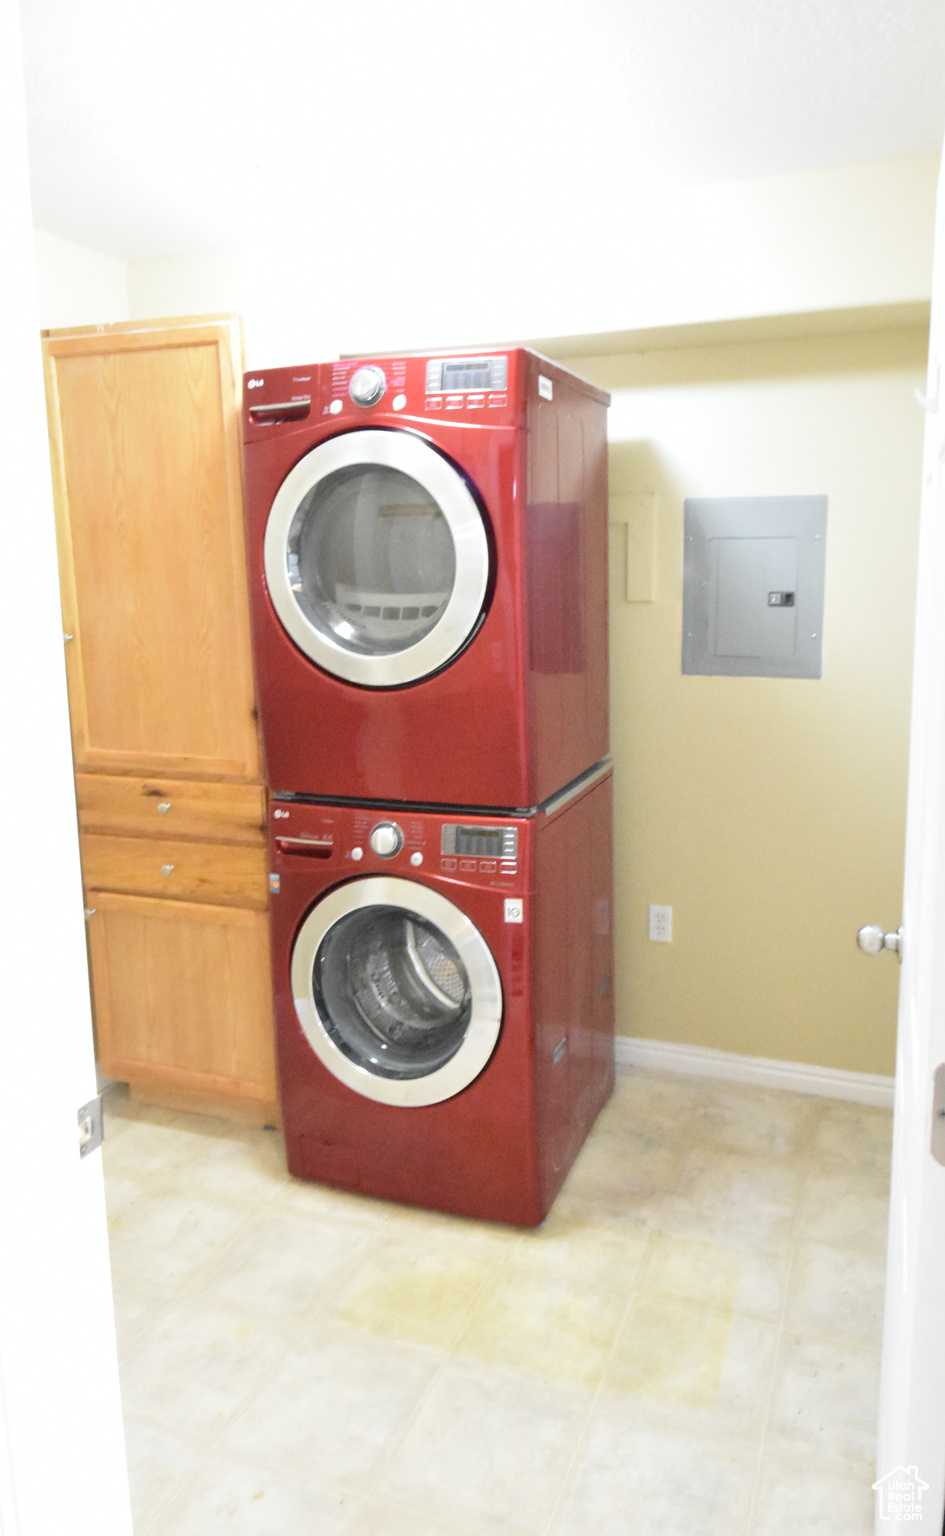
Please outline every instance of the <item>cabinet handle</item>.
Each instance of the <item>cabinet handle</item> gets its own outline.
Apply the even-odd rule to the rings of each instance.
[[[174,864],[165,864],[161,866],[161,874],[164,876],[169,876],[173,871],[175,867]]]

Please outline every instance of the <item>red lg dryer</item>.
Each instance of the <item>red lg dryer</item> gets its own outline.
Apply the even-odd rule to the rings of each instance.
[[[514,348],[484,355],[412,356],[278,369],[244,376],[244,454],[252,612],[261,721],[272,791],[382,801],[526,808],[540,803],[608,753],[606,393],[531,352]]]
[[[270,804],[271,902],[277,1053],[288,1165],[297,1176],[429,1208],[523,1225],[541,1222],[612,1087],[614,1072],[611,895],[611,771],[603,766],[525,817],[343,805],[288,799]]]

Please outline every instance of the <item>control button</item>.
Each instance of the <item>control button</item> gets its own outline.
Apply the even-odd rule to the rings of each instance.
[[[335,415],[339,414],[343,408],[343,403],[341,399],[333,399],[329,407],[330,414]]]
[[[410,862],[414,867],[418,867],[423,864],[424,858],[422,852],[416,851],[410,855]]]
[[[466,404],[466,409],[479,409],[484,407],[484,396],[480,395],[471,395],[467,397]]]
[[[445,871],[455,871],[457,867],[457,860],[454,858],[443,858],[441,861],[441,868]]]
[[[406,396],[403,394],[397,394],[392,401],[392,408],[396,411],[402,411],[406,404]]]
[[[464,859],[459,861],[459,869],[462,871],[476,871],[477,867],[476,860]]]
[[[497,865],[495,861],[480,861],[479,866],[480,873],[494,873],[497,869]]]
[[[349,391],[352,400],[361,407],[368,407],[377,403],[384,394],[386,387],[386,377],[379,367],[369,365],[357,369],[350,380]]]
[[[356,846],[351,851],[350,856],[353,861],[360,861],[363,857],[363,850],[360,846]]]
[[[443,404],[443,400],[441,396],[429,397],[425,401],[426,409],[431,410],[438,409],[442,409]]]
[[[507,406],[507,396],[504,394],[491,394],[488,399],[488,404],[490,408],[497,408]]]
[[[371,848],[377,855],[387,858],[395,856],[403,846],[403,834],[399,826],[392,822],[380,822],[372,829],[369,840]]]
[[[501,866],[501,872],[504,874],[512,874],[516,873],[517,865],[513,860],[512,862],[503,862]]]
[[[446,410],[452,410],[463,408],[464,400],[460,394],[456,396],[446,396]]]

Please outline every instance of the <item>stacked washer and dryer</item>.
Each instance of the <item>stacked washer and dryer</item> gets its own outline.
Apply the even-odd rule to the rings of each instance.
[[[612,797],[608,750],[606,393],[525,349],[352,361],[245,375],[244,456],[255,658],[270,795],[271,921],[279,1078],[289,1168],[297,1176],[431,1208],[524,1225],[542,1221],[613,1084]]]

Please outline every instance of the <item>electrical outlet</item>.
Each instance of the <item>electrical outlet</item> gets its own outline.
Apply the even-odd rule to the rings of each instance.
[[[672,910],[671,906],[649,905],[649,937],[651,941],[664,942],[672,942]]]

